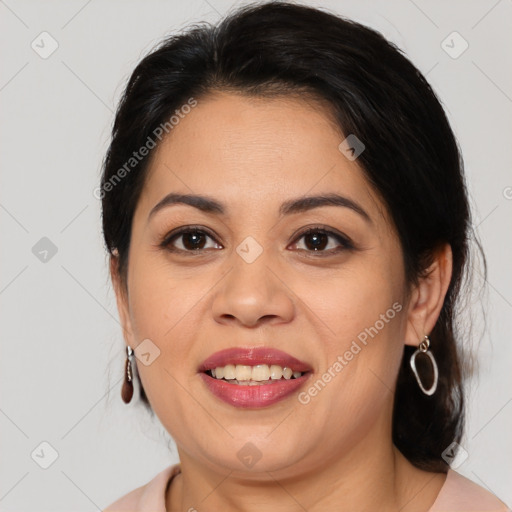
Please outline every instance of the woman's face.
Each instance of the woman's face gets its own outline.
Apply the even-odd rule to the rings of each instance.
[[[391,415],[394,385],[405,340],[415,343],[407,318],[403,261],[399,242],[383,204],[371,190],[352,155],[339,149],[343,139],[319,104],[298,99],[254,99],[222,92],[203,99],[176,125],[155,152],[148,178],[133,219],[128,271],[128,298],[117,297],[128,343],[135,349],[145,339],[144,355],[136,362],[144,389],[157,416],[179,446],[181,460],[186,457],[212,468],[239,471],[278,471],[291,475],[304,463],[311,468],[349,453],[363,438],[371,445],[391,436]],[[239,360],[244,367],[266,362],[276,378],[255,386],[219,382],[199,369],[217,351],[234,348],[251,349],[257,347],[277,349],[303,362],[309,370],[298,382],[278,380],[279,368],[270,368],[276,360],[271,354],[258,361]],[[150,212],[169,193],[205,196],[223,206],[221,211],[204,211],[188,204],[174,203]],[[305,204],[304,208],[279,209],[305,197],[338,194],[358,206]],[[169,239],[168,234],[188,225],[189,232]],[[320,230],[303,236],[308,227]],[[190,233],[190,225],[203,233]],[[265,379],[266,367],[258,369]]]

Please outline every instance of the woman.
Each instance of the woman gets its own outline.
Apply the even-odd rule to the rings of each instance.
[[[101,183],[104,234],[127,352],[123,401],[132,399],[135,368],[140,378],[140,397],[176,441],[181,463],[164,469],[151,481],[117,500],[106,511],[279,510],[418,511],[507,510],[495,496],[450,469],[463,429],[462,361],[457,344],[455,309],[468,266],[468,238],[471,222],[461,160],[455,139],[439,101],[419,71],[383,36],[361,25],[312,8],[278,2],[244,7],[214,27],[198,26],[165,41],[136,67],[119,105]]]

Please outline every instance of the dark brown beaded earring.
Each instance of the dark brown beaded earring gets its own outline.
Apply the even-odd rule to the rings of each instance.
[[[125,367],[125,376],[121,392],[122,400],[127,404],[131,401],[133,394],[133,377],[132,373],[131,360],[133,353],[133,351],[129,345],[126,348],[127,357]]]

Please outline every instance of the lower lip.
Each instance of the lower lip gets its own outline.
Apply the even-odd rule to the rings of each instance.
[[[269,406],[286,398],[299,389],[309,377],[309,372],[296,379],[270,381],[270,384],[246,385],[239,385],[230,383],[224,380],[218,379],[211,377],[205,373],[200,373],[201,377],[212,394],[229,404],[236,407],[245,408],[259,408]]]

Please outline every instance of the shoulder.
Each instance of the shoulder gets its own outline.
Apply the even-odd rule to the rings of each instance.
[[[166,468],[157,474],[147,483],[127,493],[105,508],[103,512],[142,512],[148,510],[152,512],[165,512],[165,494],[166,488],[169,482],[174,476],[180,472],[180,465],[176,464]]]
[[[493,494],[473,481],[450,469],[447,474],[446,480],[436,500],[429,511],[431,512],[510,512],[509,508]]]

